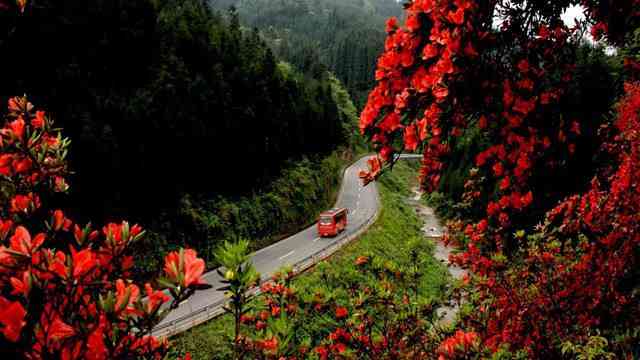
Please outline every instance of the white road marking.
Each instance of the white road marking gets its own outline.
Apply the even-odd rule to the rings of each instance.
[[[293,250],[288,253],[284,255],[279,258],[281,260],[291,255],[296,251],[294,250]]]
[[[318,237],[314,239],[313,242],[316,242],[320,240],[320,237]]]

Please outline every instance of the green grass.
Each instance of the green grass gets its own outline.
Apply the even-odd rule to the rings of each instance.
[[[399,266],[409,265],[408,250],[411,243],[420,242],[426,254],[421,260],[423,275],[419,290],[421,300],[427,302],[437,302],[444,296],[449,277],[446,268],[431,256],[433,245],[425,240],[420,228],[422,223],[413,206],[406,201],[412,195],[411,188],[416,182],[416,164],[401,162],[396,165],[393,172],[385,174],[378,183],[383,206],[377,222],[360,238],[340,250],[331,258],[296,278],[293,285],[299,292],[311,292],[319,286],[330,287],[337,302],[342,302],[347,291],[341,286],[341,279],[360,276],[367,277],[355,270],[354,259],[363,254],[372,255],[380,260],[391,262]],[[190,352],[194,359],[230,359],[229,336],[232,327],[232,319],[228,316],[222,316],[186,332],[172,339],[175,354]],[[320,325],[310,323],[311,327]],[[371,281],[363,277],[362,281]]]

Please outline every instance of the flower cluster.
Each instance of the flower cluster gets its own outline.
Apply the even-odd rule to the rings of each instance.
[[[0,131],[0,185],[4,198],[0,206],[0,280],[3,285],[0,294],[0,332],[8,343],[3,351],[13,353],[16,357],[77,359],[162,358],[168,349],[168,342],[149,335],[168,310],[161,306],[170,300],[169,296],[149,283],[144,285],[144,292],[127,278],[134,263],[130,246],[145,234],[139,225],[130,226],[126,221],[106,225],[101,232],[91,226],[76,223],[61,210],[47,211],[40,199],[51,192],[65,192],[69,187],[65,179],[68,171],[65,159],[69,143],[54,126],[52,119],[43,111],[35,111],[34,106],[23,97],[9,99],[6,125]],[[165,284],[180,288],[172,291],[175,307],[177,299],[182,300],[197,286],[202,286],[203,261],[191,250],[168,254],[165,265],[166,277]]]
[[[348,293],[346,297],[336,296],[337,288],[315,288],[299,292],[291,283],[292,273],[288,271],[276,274],[271,280],[262,285],[258,308],[242,316],[243,334],[243,354],[251,358],[274,359],[298,359],[302,358],[323,359],[350,358],[393,359],[412,354],[409,358],[427,358],[436,352],[439,342],[429,338],[428,331],[437,332],[431,319],[435,319],[434,308],[431,304],[416,304],[415,294],[411,290],[415,281],[420,281],[420,274],[413,276],[407,271],[390,262],[382,263],[374,256],[359,256],[354,261],[354,267],[358,277],[370,278],[370,281],[341,278]],[[336,280],[325,279],[331,283]]]
[[[361,176],[365,184],[379,176],[383,167],[396,161],[394,154],[403,151],[422,151],[421,183],[428,192],[438,188],[452,148],[468,132],[480,133],[482,148],[473,148],[474,167],[465,182],[461,206],[480,209],[466,223],[458,222],[459,233],[454,237],[465,250],[453,260],[471,269],[473,300],[479,311],[468,318],[482,344],[494,352],[505,346],[529,351],[531,356],[558,357],[554,341],[585,337],[589,329],[613,326],[605,319],[638,319],[634,306],[637,287],[624,287],[637,278],[637,252],[629,250],[637,246],[635,179],[637,115],[637,85],[626,85],[626,96],[619,107],[613,137],[604,147],[612,159],[594,180],[589,192],[571,197],[549,212],[546,222],[533,233],[517,228],[533,209],[540,213],[548,194],[536,193],[535,181],[541,172],[554,172],[569,163],[583,150],[579,144],[586,134],[597,134],[597,119],[577,118],[562,112],[574,77],[576,58],[574,42],[581,28],[569,28],[560,21],[560,15],[569,5],[583,5],[594,36],[620,46],[640,24],[640,5],[637,0],[611,2],[596,0],[528,3],[519,1],[415,0],[406,3],[406,23],[402,28],[394,18],[387,23],[388,36],[376,70],[376,84],[360,117],[360,129],[377,149],[379,156]],[[637,63],[627,57],[624,68],[633,70]],[[638,322],[621,322],[632,329]]]

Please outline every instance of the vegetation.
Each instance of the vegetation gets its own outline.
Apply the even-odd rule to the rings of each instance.
[[[440,358],[520,358],[607,357],[632,358],[638,355],[639,316],[638,227],[638,138],[636,129],[640,120],[640,67],[637,60],[638,1],[617,1],[615,7],[606,1],[503,1],[477,2],[468,0],[432,1],[408,1],[405,26],[401,27],[395,19],[388,21],[385,52],[380,56],[376,73],[377,83],[362,114],[360,127],[379,151],[380,160],[370,162],[371,170],[361,175],[370,182],[395,162],[394,153],[418,150],[423,153],[422,184],[438,207],[457,219],[449,224],[450,239],[462,247],[455,260],[473,274],[463,288],[473,309],[458,323],[460,333],[443,340],[438,351]],[[582,5],[587,19],[571,30],[560,19],[567,7]],[[584,34],[590,28],[592,37],[619,48],[621,56],[609,58],[597,47],[585,45]],[[469,347],[464,334],[472,334],[480,346]],[[606,114],[613,105],[614,116]]]
[[[203,341],[217,345],[215,356],[260,359],[486,359],[636,358],[640,353],[640,80],[639,46],[640,0],[492,0],[406,0],[404,26],[393,17],[386,23],[387,38],[375,68],[375,83],[360,118],[359,130],[379,153],[359,175],[366,185],[394,166],[401,177],[410,173],[394,155],[409,150],[423,153],[420,184],[452,219],[445,241],[461,246],[451,260],[468,270],[453,292],[466,300],[456,324],[439,327],[435,310],[446,290],[444,269],[429,256],[433,248],[422,239],[415,212],[404,202],[405,182],[382,177],[384,209],[378,224],[357,244],[297,280],[287,268],[261,286],[261,295],[250,304],[244,292],[257,278],[248,263],[248,241],[221,242],[216,261],[229,267],[224,274],[231,317],[210,325],[228,335],[212,341],[187,333],[178,341],[197,352],[211,350]],[[290,166],[296,180],[285,195],[271,187],[263,197],[256,189],[267,188],[291,160],[320,158],[351,144],[353,106],[322,64],[302,56],[301,73],[272,56],[284,34],[243,30],[235,9],[222,18],[200,0],[60,1],[0,0],[0,93],[29,92],[60,116],[78,148],[69,154],[69,142],[47,112],[33,106],[26,97],[10,97],[0,139],[0,350],[7,358],[96,359],[165,358],[170,344],[149,334],[168,312],[203,287],[204,262],[193,249],[175,249],[164,257],[162,278],[136,272],[134,254],[169,250],[184,243],[204,248],[207,255],[215,253],[209,242],[189,237],[195,226],[206,237],[270,236],[291,223],[258,223],[258,227],[238,227],[236,222],[263,216],[278,201],[300,212],[314,212],[306,197],[323,195],[304,187],[316,173]],[[316,35],[315,19],[340,19],[311,2],[280,1],[293,13],[313,15],[300,31]],[[142,242],[145,233],[140,226],[108,219],[130,215],[135,219],[157,219],[151,242]],[[262,201],[257,213],[248,205],[220,208],[208,201],[216,196]],[[581,5],[587,18],[572,29],[560,20],[565,9]],[[378,13],[375,0],[363,0],[339,11],[352,15]],[[594,39],[616,47],[619,56],[607,57],[596,47],[584,46],[584,34],[589,30]],[[60,210],[70,183],[78,185],[69,211]],[[361,74],[368,52],[358,58],[345,74]],[[101,232],[88,221],[94,217],[107,223]],[[227,171],[239,162],[247,166]]]
[[[325,310],[318,312],[297,312],[284,322],[295,334],[290,340],[288,347],[296,351],[305,344],[309,351],[320,344],[340,323],[335,321],[333,312],[338,305],[344,307],[350,315],[357,311],[352,290],[365,288],[380,289],[380,274],[388,272],[403,274],[402,280],[394,278],[395,285],[388,289],[400,304],[404,294],[417,292],[411,288],[410,274],[418,275],[417,295],[410,295],[413,302],[434,310],[446,294],[448,275],[446,269],[430,255],[434,247],[424,237],[421,231],[421,222],[412,205],[406,201],[411,194],[411,181],[415,182],[415,167],[405,163],[399,163],[394,172],[381,179],[379,188],[383,207],[378,221],[356,241],[339,250],[333,257],[317,266],[308,272],[288,281],[298,298],[300,308],[319,293]],[[188,331],[172,339],[176,355],[190,352],[194,358],[206,358],[227,359],[232,357],[230,342],[233,319],[228,316],[223,316]],[[263,306],[261,298],[254,302],[257,309],[248,314],[248,320],[252,317],[259,319]],[[394,316],[385,309],[373,311],[376,321]],[[255,320],[243,325],[243,333],[247,336],[255,331]],[[277,332],[271,327],[284,320],[264,320],[265,331]],[[250,336],[255,342],[265,338],[266,333],[257,333]],[[372,268],[363,270],[363,258],[370,262]],[[420,255],[416,258],[411,256],[413,250]],[[279,336],[280,342],[289,335]]]
[[[401,16],[402,6],[395,0],[211,0],[212,7],[225,10],[232,6],[236,7],[242,22],[249,28],[257,28],[277,56],[293,64],[304,72],[320,73],[327,69],[331,70],[346,86],[359,107],[363,104],[369,91],[373,86],[376,57],[382,51],[384,35],[383,28],[385,20],[390,16]]]
[[[108,223],[100,232],[88,224],[74,222],[62,210],[49,208],[50,201],[55,195],[68,191],[69,168],[66,159],[69,143],[45,111],[36,108],[24,97],[10,98],[1,133],[0,154],[0,193],[2,197],[0,204],[0,312],[0,351],[6,358],[119,359],[155,359],[165,357],[169,344],[150,335],[153,328],[173,309],[200,289],[210,287],[201,280],[205,265],[192,249],[180,249],[165,256],[163,277],[144,285],[146,300],[141,297],[141,287],[130,282],[132,267],[135,263],[133,245],[145,235],[140,225],[130,226],[128,222]],[[157,284],[167,289],[170,296],[161,290]]]
[[[328,72],[302,73],[279,61],[256,32],[243,32],[236,15],[220,16],[199,0],[177,0],[165,1],[137,0],[133,1],[48,2],[28,3],[25,14],[1,11],[0,22],[9,29],[0,36],[0,50],[3,54],[39,52],[46,55],[46,62],[35,56],[19,58],[3,55],[0,65],[0,93],[28,93],[56,114],[74,143],[69,159],[72,168],[81,169],[70,176],[74,190],[61,206],[81,221],[128,218],[149,225],[150,236],[136,247],[150,256],[137,265],[136,278],[148,278],[158,267],[165,252],[185,245],[198,249],[212,266],[212,250],[224,239],[240,236],[255,239],[254,249],[308,223],[320,209],[331,203],[339,177],[339,169],[364,142],[356,140],[356,111],[341,83]],[[247,228],[235,228],[240,221]]]

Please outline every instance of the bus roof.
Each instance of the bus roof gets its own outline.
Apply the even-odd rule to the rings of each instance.
[[[346,208],[332,208],[332,209],[325,211],[320,214],[322,216],[333,216],[339,213],[343,212],[347,210]]]

